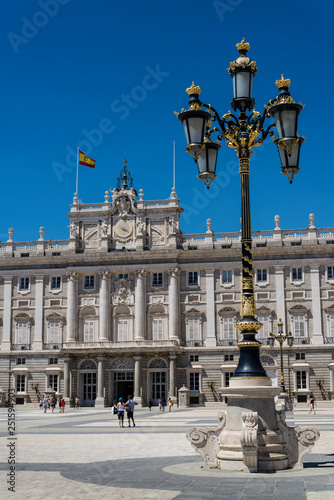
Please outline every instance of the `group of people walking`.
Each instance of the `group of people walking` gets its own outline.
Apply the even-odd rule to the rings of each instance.
[[[44,398],[40,400],[39,407],[44,410],[44,413],[46,413],[48,409],[51,409],[51,412],[54,413],[54,411],[57,405],[57,401],[55,397],[51,397],[51,399],[46,396],[44,396]],[[66,404],[64,399],[60,398],[58,402],[59,411],[60,413],[64,413]]]
[[[161,411],[165,411],[166,406],[168,406],[169,410],[169,412],[171,412],[173,404],[173,402],[171,398],[168,398],[167,404],[165,399],[164,397],[160,399],[158,404],[160,412]]]

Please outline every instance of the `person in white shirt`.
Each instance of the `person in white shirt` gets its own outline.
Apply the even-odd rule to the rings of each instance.
[[[120,396],[119,401],[116,407],[117,409],[118,419],[119,423],[119,427],[124,427],[124,407],[123,400]]]

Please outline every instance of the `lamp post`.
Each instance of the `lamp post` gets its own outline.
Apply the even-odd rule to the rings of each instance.
[[[293,337],[290,329],[287,335],[283,333],[283,323],[280,318],[277,325],[278,329],[277,335],[273,334],[273,332],[269,331],[268,343],[270,347],[273,347],[275,340],[279,342],[280,348],[280,354],[281,376],[281,392],[284,396],[287,392],[285,386],[284,370],[283,361],[283,344],[286,340],[290,348],[293,344]]]
[[[221,117],[213,106],[203,103],[199,98],[201,89],[193,83],[186,91],[189,96],[189,109],[175,114],[184,126],[187,142],[186,150],[194,159],[198,168],[198,176],[208,188],[216,176],[217,155],[223,140],[228,147],[235,149],[239,160],[239,170],[241,182],[241,235],[242,257],[242,287],[241,318],[235,325],[244,338],[237,344],[240,350],[239,363],[232,378],[244,382],[248,379],[262,379],[262,385],[270,385],[270,380],[260,362],[260,343],[256,338],[257,331],[263,326],[256,318],[252,256],[249,176],[250,172],[250,158],[253,148],[262,144],[267,136],[271,136],[278,149],[281,162],[281,170],[291,183],[294,177],[299,171],[299,159],[300,147],[304,140],[297,132],[298,115],[304,106],[295,103],[289,92],[290,81],[283,76],[275,83],[279,90],[278,96],[266,105],[262,114],[254,109],[255,100],[252,96],[253,79],[257,71],[256,62],[251,60],[247,55],[250,45],[243,40],[236,45],[240,55],[230,64],[228,71],[233,81],[233,98],[231,105],[235,113],[239,112],[239,117],[229,111]],[[273,118],[274,122],[265,129],[264,125],[267,118]],[[274,136],[273,127],[276,127],[278,137]],[[215,121],[217,126],[211,127]],[[212,139],[216,133],[216,140]]]

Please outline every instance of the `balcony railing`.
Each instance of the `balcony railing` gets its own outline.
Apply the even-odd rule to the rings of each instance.
[[[218,342],[218,346],[235,346],[237,343],[237,339],[219,339]]]
[[[310,344],[310,339],[306,337],[294,337],[294,344],[298,345],[305,344]]]
[[[185,343],[186,347],[203,347],[203,340],[186,340]]]
[[[12,344],[12,349],[15,350],[31,350],[31,344]]]
[[[47,350],[52,350],[61,349],[62,347],[62,343],[45,343],[44,345],[44,349]]]
[[[325,343],[328,344],[334,344],[334,337],[325,337]]]
[[[172,339],[168,339],[160,341],[156,341],[143,339],[144,340],[132,341],[127,341],[113,342],[107,341],[85,342],[77,341],[69,342],[65,342],[62,344],[58,344],[62,347],[66,349],[71,348],[77,349],[82,348],[126,348],[147,347],[166,347],[168,348],[173,347],[177,347],[181,345],[181,341],[176,340]],[[46,345],[50,345],[52,350],[54,344],[44,344]]]

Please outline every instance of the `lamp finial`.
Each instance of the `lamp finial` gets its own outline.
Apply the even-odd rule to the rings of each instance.
[[[247,52],[250,48],[250,44],[245,42],[245,38],[243,38],[241,42],[236,44],[238,51],[245,51]]]
[[[195,86],[195,84],[193,80],[191,87],[187,88],[186,91],[187,92],[189,96],[194,95],[195,95],[199,96],[201,92],[201,88],[199,86]]]
[[[281,79],[276,81],[275,83],[278,89],[285,88],[289,88],[290,84],[291,84],[291,80],[289,79],[285,79],[283,73],[281,76]]]

